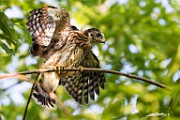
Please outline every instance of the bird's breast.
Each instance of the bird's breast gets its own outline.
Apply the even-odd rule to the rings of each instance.
[[[45,91],[49,93],[54,92],[56,89],[59,83],[60,78],[58,74],[54,72],[49,72],[51,73],[44,73],[42,79],[43,83],[42,81],[42,86]]]

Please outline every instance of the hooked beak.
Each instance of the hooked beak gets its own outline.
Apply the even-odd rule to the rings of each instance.
[[[105,45],[105,38],[103,33],[99,34],[99,33],[95,34],[96,35],[92,34],[94,35],[90,34],[89,37],[91,42],[94,43],[104,43]]]
[[[101,43],[105,44],[105,39],[103,38],[99,39],[96,39],[96,41],[91,41],[94,43]]]
[[[101,41],[99,42],[105,44],[105,38],[103,33],[101,33],[102,37]]]
[[[101,43],[105,44],[105,39],[102,40],[98,42]]]

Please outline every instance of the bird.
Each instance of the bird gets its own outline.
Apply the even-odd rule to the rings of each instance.
[[[104,43],[104,36],[99,30],[95,28],[91,28],[84,31],[79,30],[74,26],[70,25],[70,18],[69,14],[65,9],[61,8],[59,9],[55,7],[51,6],[45,6],[45,7],[33,10],[30,13],[27,24],[29,32],[31,33],[33,43],[31,49],[31,54],[34,56],[39,56],[45,60],[41,67],[46,69],[52,67],[59,66],[67,68],[83,66],[81,67],[94,67],[98,68],[100,67],[98,59],[92,51],[92,45],[98,43]],[[83,98],[86,104],[88,102],[88,95],[92,100],[96,99],[94,98],[95,92],[98,96],[99,92],[99,86],[104,89],[104,85],[106,81],[105,78],[104,73],[96,72],[87,72],[83,71],[71,72],[66,72],[64,71],[60,73],[59,72],[41,73],[41,79],[35,88],[34,93],[33,91],[33,96],[39,104],[48,108],[53,107],[56,102],[55,95],[55,90],[59,84],[64,86],[68,92],[78,103],[82,104]]]
[[[104,73],[90,72],[84,72],[79,71],[74,73],[70,72],[63,72],[58,75],[58,74],[54,73],[56,77],[52,77],[53,81],[56,81],[56,84],[48,79],[51,79],[48,77],[50,73],[47,73],[46,76],[43,76],[42,79],[40,86],[38,86],[39,90],[33,94],[40,101],[42,105],[46,105],[49,107],[51,104],[52,108],[55,101],[55,100],[50,98],[50,94],[53,95],[49,92],[54,92],[57,86],[57,82],[59,81],[61,85],[65,86],[65,87],[68,92],[78,103],[82,104],[84,98],[85,103],[88,103],[88,95],[93,101],[95,98],[95,92],[98,96],[99,94],[99,86],[103,89],[104,89],[104,85],[106,81],[105,78]],[[93,52],[92,53],[91,47],[93,43],[104,43],[104,38],[102,34],[98,30],[93,28],[94,29],[89,29],[83,32],[81,31],[76,31],[70,32],[70,35],[66,38],[67,40],[65,46],[63,46],[61,50],[56,50],[49,54],[48,58],[43,65],[42,68],[46,68],[52,66],[62,66],[66,68],[79,67],[77,66],[90,67],[94,67],[99,68],[99,62],[97,58]],[[43,94],[42,94],[38,94],[41,92],[38,91],[42,91],[45,90]],[[49,86],[54,90],[49,90]],[[42,95],[43,95],[46,99],[45,101]]]

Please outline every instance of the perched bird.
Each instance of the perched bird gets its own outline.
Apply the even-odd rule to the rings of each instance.
[[[29,26],[29,30],[31,34],[33,42],[31,49],[31,54],[35,56],[39,56],[45,60],[41,67],[42,68],[51,68],[57,66],[59,66],[67,68],[83,66],[84,67],[94,67],[99,68],[99,62],[97,58],[94,54],[91,49],[93,43],[104,43],[104,37],[102,33],[97,29],[93,28],[83,31],[78,30],[75,26],[70,26],[70,19],[69,14],[66,10],[62,9],[58,9],[51,6],[47,6],[40,9],[32,10],[30,13],[30,17],[28,17],[28,21],[27,25]],[[64,71],[60,73],[56,72],[44,73],[41,74],[41,79],[35,89],[33,95],[40,104],[47,107],[53,107],[55,103],[55,97],[54,93],[59,83],[64,86],[68,92],[75,100],[81,104],[83,100],[88,104],[88,95],[93,101],[95,93],[99,95],[99,86],[104,89],[105,77],[103,73],[97,72],[87,72],[83,71],[71,72],[66,72]]]

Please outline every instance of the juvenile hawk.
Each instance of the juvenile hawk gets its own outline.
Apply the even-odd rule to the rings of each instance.
[[[94,67],[99,68],[99,62],[97,58],[93,53],[91,49],[93,43],[99,43],[104,42],[104,37],[100,31],[94,28],[83,31],[77,30],[76,27],[70,25],[70,19],[69,15],[67,11],[63,9],[58,9],[52,6],[48,6],[41,9],[37,9],[30,12],[30,17],[28,17],[28,21],[27,25],[29,26],[29,30],[31,33],[33,44],[31,49],[31,53],[35,56],[39,56],[46,59],[41,68],[47,68],[57,66],[61,66],[67,68],[83,66],[84,67]],[[41,74],[41,79],[34,92],[33,95],[41,105],[44,105],[48,107],[54,106],[55,102],[54,98],[51,96],[54,92],[59,82],[66,87],[68,92],[75,100],[81,104],[83,99],[88,104],[88,95],[94,101],[94,93],[99,94],[99,86],[104,89],[105,79],[104,74],[99,72],[63,72],[59,74],[55,72],[50,73],[45,73]],[[34,50],[37,49],[38,51]]]

